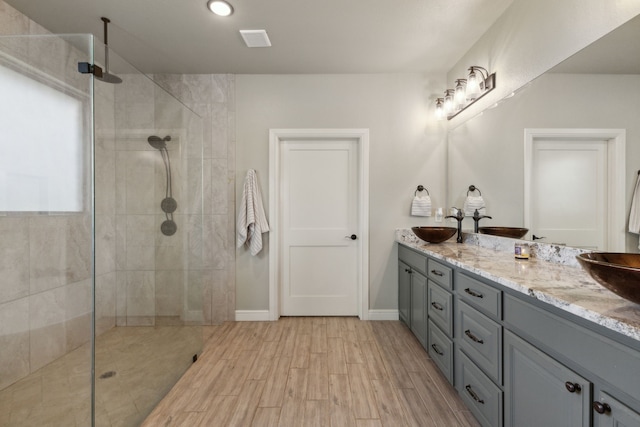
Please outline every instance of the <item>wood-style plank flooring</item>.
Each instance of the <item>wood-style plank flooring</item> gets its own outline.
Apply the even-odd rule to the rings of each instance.
[[[447,382],[410,331],[398,321],[363,321],[350,317],[297,317],[283,318],[276,322],[232,322],[205,329],[209,336],[199,359],[185,374],[143,423],[144,427],[173,426],[334,426],[338,427],[421,426],[478,426],[477,422],[464,406],[456,392]]]

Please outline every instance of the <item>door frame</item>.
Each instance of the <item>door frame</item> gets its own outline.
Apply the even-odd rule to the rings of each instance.
[[[531,178],[533,158],[533,148],[534,140],[544,138],[574,139],[583,138],[607,140],[607,162],[608,184],[607,188],[608,196],[607,245],[607,250],[624,252],[626,235],[625,224],[626,220],[625,209],[625,180],[626,166],[625,161],[626,129],[556,128],[545,128],[541,129],[525,128],[524,133],[524,228],[530,228],[531,222]]]
[[[363,320],[368,320],[369,316],[369,129],[269,129],[269,214],[271,231],[269,239],[269,320],[277,320],[280,316],[280,284],[281,273],[279,269],[282,253],[280,213],[279,201],[281,200],[280,189],[282,166],[280,160],[283,142],[293,139],[304,140],[323,140],[352,139],[356,141],[358,148],[358,184],[359,228],[356,232],[359,237],[359,258],[357,291],[358,301],[358,317]]]

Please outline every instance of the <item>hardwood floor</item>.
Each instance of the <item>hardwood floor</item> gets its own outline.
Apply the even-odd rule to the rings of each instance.
[[[477,422],[464,406],[456,392],[441,375],[422,347],[407,328],[398,321],[363,321],[349,317],[298,317],[282,318],[276,322],[233,322],[205,329],[211,334],[198,361],[191,367],[143,423],[144,427],[173,426],[354,426],[358,427],[401,426],[479,426]]]

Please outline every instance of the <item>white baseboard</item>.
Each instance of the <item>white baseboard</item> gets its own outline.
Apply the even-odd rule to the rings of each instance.
[[[235,310],[235,321],[270,321],[269,310]]]
[[[269,310],[235,310],[235,321],[270,321],[270,315]],[[384,320],[398,320],[399,316],[398,311],[393,309],[388,310],[369,310],[369,320],[377,321]]]
[[[375,321],[376,320],[399,320],[399,315],[398,310],[391,309],[387,310],[369,310],[369,320]]]

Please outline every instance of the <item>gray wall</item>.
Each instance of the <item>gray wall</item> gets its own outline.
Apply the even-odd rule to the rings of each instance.
[[[370,273],[370,310],[395,310],[397,306],[397,274],[394,229],[401,227],[430,224],[433,220],[409,217],[409,208],[416,186],[421,183],[428,188],[435,206],[444,206],[445,198],[444,170],[446,153],[444,123],[434,121],[429,96],[443,85],[442,80],[435,81],[418,74],[399,75],[238,75],[236,81],[237,131],[236,198],[241,196],[243,182],[247,169],[255,169],[258,174],[266,209],[268,211],[268,133],[270,128],[368,128],[370,132]],[[252,257],[244,247],[237,251],[237,310],[268,310],[268,280],[269,254],[267,246],[257,257]]]

